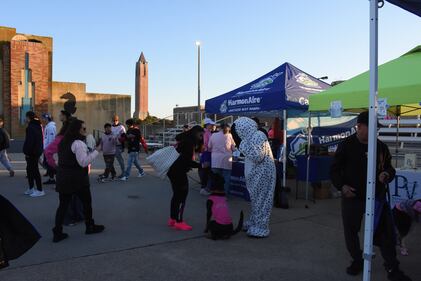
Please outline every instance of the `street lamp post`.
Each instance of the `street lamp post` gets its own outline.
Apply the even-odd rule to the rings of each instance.
[[[201,44],[200,41],[196,41],[197,50],[198,54],[198,118],[200,125],[202,121],[201,111],[201,107],[200,103],[201,99],[200,94],[200,48]]]

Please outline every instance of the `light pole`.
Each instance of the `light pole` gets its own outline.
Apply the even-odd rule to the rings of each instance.
[[[200,100],[201,100],[200,95],[200,49],[201,43],[200,41],[196,41],[197,50],[198,58],[198,118],[200,125],[202,121],[201,111]]]

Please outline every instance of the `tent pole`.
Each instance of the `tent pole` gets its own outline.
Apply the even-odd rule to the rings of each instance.
[[[400,114],[398,113],[397,119],[397,123],[396,140],[395,155],[395,168],[399,167],[398,166],[398,160],[399,144],[399,137],[400,121]]]
[[[311,148],[310,150],[312,137],[311,132],[311,113],[309,110],[308,115],[308,132],[307,153],[306,172],[306,201],[308,202],[309,186],[309,182],[310,170],[309,172],[310,166],[310,154]]]
[[[286,173],[287,155],[287,111],[285,110],[283,110],[284,128],[283,133],[283,156],[282,163],[283,161],[283,186],[285,189],[286,185]]]
[[[377,137],[377,102],[378,80],[378,0],[370,0],[370,81],[369,104],[369,126],[368,149],[367,178],[366,212],[364,234],[364,255],[363,253],[364,262],[363,281],[371,281],[371,272],[373,253],[373,236],[374,220],[375,198],[376,175]]]

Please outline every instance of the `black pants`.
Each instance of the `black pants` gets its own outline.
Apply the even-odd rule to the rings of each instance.
[[[208,187],[209,177],[211,170],[211,168],[209,167],[205,168],[201,167],[198,171],[201,184],[201,188],[206,188]]]
[[[189,188],[187,174],[182,172],[178,172],[171,169],[168,174],[172,187],[173,191],[173,196],[171,200],[171,206],[170,217],[178,222],[183,222],[183,215]]]
[[[116,175],[116,171],[114,167],[114,163],[115,155],[103,155],[105,164],[106,166],[104,173],[105,174],[103,174],[105,178],[108,178],[109,174],[110,174],[110,172],[113,179]]]
[[[37,189],[42,192],[42,186],[41,177],[38,164],[39,157],[37,156],[27,156],[25,157],[27,164],[26,169],[28,180],[29,188],[33,188],[36,182]]]
[[[360,246],[359,231],[360,233],[362,220],[365,213],[365,201],[358,199],[348,199],[346,198],[342,200],[342,215],[345,238],[347,249],[354,261],[361,261],[363,253]],[[389,210],[385,207],[382,213],[379,225],[376,231],[374,239],[376,244],[380,247],[381,254],[384,260],[384,266],[388,269],[392,269],[397,267],[399,263],[396,257],[396,252],[395,245],[391,229],[392,224]]]
[[[55,174],[56,172],[54,168],[49,165],[47,161],[45,156],[44,155],[44,159],[43,163],[44,167],[45,168],[50,179],[54,179]]]
[[[92,214],[92,202],[91,195],[89,187],[84,187],[74,193],[82,202],[85,219],[86,225],[89,225],[93,223]],[[70,203],[71,203],[73,194],[69,194],[59,193],[59,202],[60,200],[59,206],[56,212],[55,225],[56,229],[61,229],[64,221],[64,219]]]
[[[412,223],[412,219],[409,215],[404,212],[401,211],[395,207],[393,211],[394,222],[399,233],[400,238],[404,238],[405,237],[409,234],[411,227]]]

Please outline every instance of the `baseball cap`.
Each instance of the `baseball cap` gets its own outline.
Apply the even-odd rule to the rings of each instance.
[[[209,118],[205,118],[204,121],[204,125],[209,125],[207,124],[213,125],[217,124],[212,120]]]
[[[47,113],[43,113],[42,116],[42,118],[46,119],[50,119],[51,117],[51,115]]]

